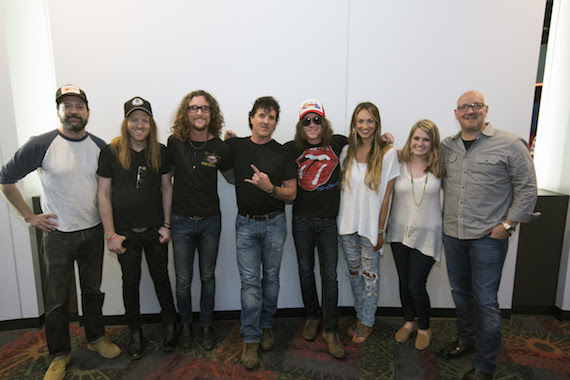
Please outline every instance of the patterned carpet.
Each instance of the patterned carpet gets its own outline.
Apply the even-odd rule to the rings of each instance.
[[[341,336],[347,355],[344,360],[333,359],[328,353],[326,345],[320,337],[313,342],[305,342],[301,336],[304,320],[300,318],[282,318],[277,320],[274,329],[277,344],[271,351],[263,352],[260,368],[248,371],[239,364],[242,344],[238,321],[215,322],[214,326],[218,339],[216,348],[208,353],[196,344],[190,349],[185,351],[178,349],[171,354],[160,351],[161,330],[159,325],[145,325],[144,332],[147,344],[144,358],[133,362],[124,355],[112,360],[106,360],[87,350],[82,328],[77,323],[71,324],[72,355],[65,379],[90,380],[115,379],[337,379],[460,379],[471,366],[470,357],[448,360],[439,356],[438,352],[445,343],[455,339],[455,321],[451,319],[433,319],[432,324],[433,337],[431,347],[421,353],[414,348],[414,335],[407,343],[399,344],[394,341],[394,333],[402,324],[397,318],[378,318],[373,333],[363,346],[351,344],[346,332],[353,318],[340,317]],[[548,316],[517,316],[503,322],[502,345],[495,379],[570,379],[570,324]],[[49,364],[49,359],[43,330],[0,331],[0,379],[42,379]],[[124,325],[107,327],[107,336],[120,345],[124,352],[129,333]]]

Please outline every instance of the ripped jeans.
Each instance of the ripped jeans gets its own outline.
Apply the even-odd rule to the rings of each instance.
[[[348,235],[339,235],[341,243],[348,269],[354,300],[354,306],[357,318],[361,321],[363,325],[371,327],[374,325],[379,293],[379,275],[380,257],[382,253],[382,249],[375,251],[369,239],[355,233]]]

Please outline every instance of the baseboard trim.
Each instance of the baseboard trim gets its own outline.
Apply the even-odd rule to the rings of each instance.
[[[561,320],[570,320],[570,311],[563,311],[556,307],[528,306],[518,306],[511,309],[501,309],[501,317],[508,320],[512,314],[539,314],[551,315]],[[14,320],[0,321],[0,331],[4,331],[31,328],[42,328],[44,324],[44,317],[43,313],[40,317]],[[285,308],[276,310],[275,318],[288,318],[305,317],[305,312],[304,308]],[[240,310],[233,310],[229,311],[218,311],[214,312],[213,319],[217,321],[231,321],[240,319]],[[381,317],[400,317],[402,312],[400,307],[379,307],[376,312],[376,316]],[[431,318],[456,318],[455,309],[447,308],[436,308],[431,310]],[[124,315],[109,315],[103,317],[106,325],[126,325],[127,323]],[[161,319],[160,314],[145,314],[141,315],[143,324],[152,324],[161,323]],[[355,316],[354,308],[350,306],[339,307],[339,315],[344,316]],[[74,322],[79,321],[80,325],[84,325],[81,317],[76,313],[69,313],[69,321]],[[193,312],[193,320],[199,323],[199,312]]]
[[[554,308],[554,316],[561,321],[566,321],[570,320],[570,311],[566,311],[562,310],[556,306]]]

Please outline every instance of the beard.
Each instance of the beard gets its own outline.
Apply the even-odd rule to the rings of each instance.
[[[87,119],[84,119],[79,116],[67,117],[61,117],[60,115],[60,121],[63,126],[68,130],[74,132],[79,132],[84,129],[87,123]]]

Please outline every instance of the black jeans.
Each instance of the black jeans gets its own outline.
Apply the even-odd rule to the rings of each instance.
[[[398,272],[399,278],[400,297],[405,321],[411,322],[417,316],[419,329],[426,330],[430,327],[430,302],[426,287],[427,278],[432,267],[435,261],[432,257],[424,255],[419,251],[408,247],[400,243],[391,243],[392,250]]]
[[[159,243],[158,227],[151,227],[143,232],[137,233],[130,230],[117,232],[127,238],[123,244],[127,251],[118,256],[123,275],[123,298],[127,322],[131,330],[141,329],[142,325],[140,313],[140,299],[139,290],[140,284],[142,251],[144,251],[150,274],[154,284],[156,294],[161,307],[161,318],[163,323],[173,323],[177,321],[177,314],[174,306],[171,286],[168,275],[168,245]]]
[[[322,282],[324,331],[338,333],[338,289],[337,272],[338,250],[338,237],[336,220],[332,218],[303,218],[295,217],[293,221],[293,234],[298,260],[300,281],[303,300],[308,318],[320,318],[320,310],[316,287],[314,271],[315,261],[315,247],[317,248]]]
[[[52,359],[66,355],[71,352],[69,328],[69,293],[75,260],[78,264],[80,281],[82,305],[86,338],[88,342],[94,343],[104,337],[105,332],[101,309],[103,304],[104,294],[100,291],[104,245],[102,224],[100,224],[91,228],[73,232],[61,232],[57,230],[43,233],[44,258],[46,269],[46,279],[47,291],[45,305],[45,324],[46,336],[49,353]]]

